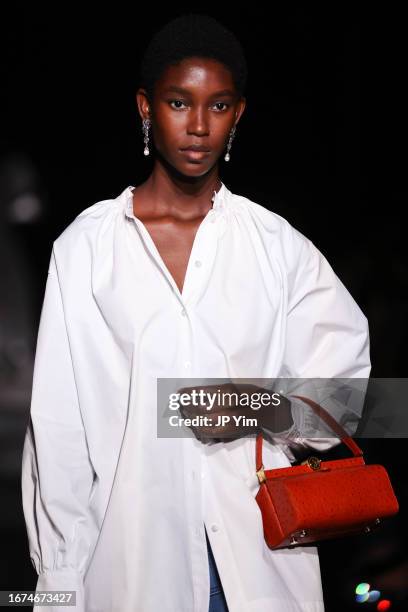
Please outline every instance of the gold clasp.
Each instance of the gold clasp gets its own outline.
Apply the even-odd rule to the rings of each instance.
[[[261,484],[266,481],[266,478],[264,470],[264,466],[262,465],[260,469],[256,473],[260,484]]]
[[[303,465],[307,464],[311,469],[316,470],[314,471],[320,470],[321,465],[321,461],[318,457],[311,456],[301,463],[301,465]]]

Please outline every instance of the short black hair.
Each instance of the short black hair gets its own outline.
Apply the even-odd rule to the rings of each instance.
[[[213,17],[199,13],[188,13],[177,17],[166,24],[153,36],[144,53],[139,66],[139,78],[140,86],[146,90],[149,99],[153,101],[154,86],[168,66],[178,64],[184,59],[195,57],[212,58],[223,64],[230,70],[235,87],[240,97],[244,94],[247,80],[248,70],[245,55],[241,44],[233,33]]]

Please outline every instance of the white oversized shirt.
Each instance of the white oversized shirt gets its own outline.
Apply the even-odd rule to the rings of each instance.
[[[255,473],[255,435],[206,445],[193,437],[161,438],[157,436],[156,390],[158,377],[248,378],[291,377],[370,377],[368,320],[315,245],[278,214],[229,190],[223,182],[196,233],[181,294],[143,223],[133,213],[132,186],[128,186],[115,198],[100,201],[82,211],[53,243],[37,341],[30,413],[22,460],[22,495],[31,559],[38,574],[37,590],[76,590],[76,612],[209,612],[209,573],[204,524],[207,529],[230,612],[321,612],[324,608],[317,546],[272,550],[265,544],[260,511],[254,497],[259,486]],[[326,450],[338,441],[301,438],[285,441],[275,438],[264,441],[264,464],[266,468],[290,466],[291,448],[297,444]]]

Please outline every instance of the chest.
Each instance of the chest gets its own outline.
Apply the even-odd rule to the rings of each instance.
[[[174,280],[181,294],[182,293],[188,265],[196,234],[203,218],[199,218],[186,222],[179,222],[172,220],[144,220],[143,223],[160,255],[164,263]]]

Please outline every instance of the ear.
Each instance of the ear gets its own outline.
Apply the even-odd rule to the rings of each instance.
[[[243,96],[242,95],[237,105],[235,126],[236,125],[237,125],[245,109],[246,105],[246,98]]]
[[[136,93],[136,102],[138,107],[139,113],[142,119],[146,119],[151,117],[150,112],[150,104],[147,92],[144,88],[139,88]]]

